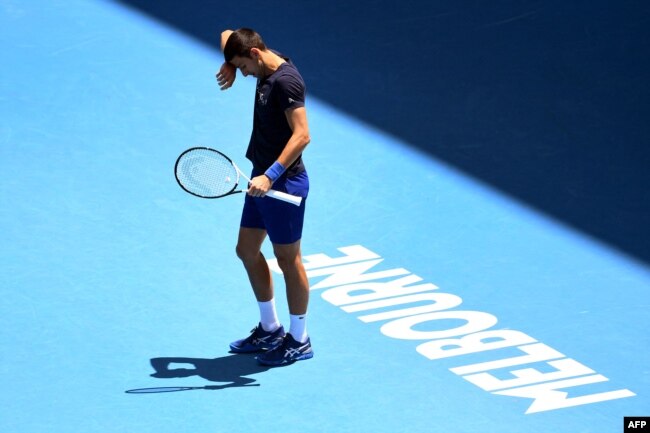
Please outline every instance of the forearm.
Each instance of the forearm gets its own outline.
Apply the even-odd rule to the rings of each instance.
[[[310,142],[310,138],[308,133],[300,132],[294,132],[277,160],[282,166],[286,168],[292,165],[302,153]]]
[[[271,166],[267,168],[263,175],[258,177],[266,180],[261,183],[256,183],[255,180],[259,178],[253,178],[253,183],[257,186],[265,185],[264,186],[266,192],[282,175],[300,156],[306,147],[310,140],[308,134],[302,133],[296,133],[295,130],[287,144],[276,161]]]
[[[306,110],[303,106],[298,108],[289,110],[285,112],[288,123],[292,131],[292,134],[277,160],[284,168],[287,168],[297,160],[310,141],[310,136]]]
[[[267,169],[265,173],[252,179],[249,188],[249,194],[254,195],[260,192],[265,193],[271,188],[273,184],[290,165],[294,163],[305,149],[310,140],[309,135],[304,133],[297,133],[294,131],[286,146],[274,164]],[[282,167],[278,166],[279,163]]]

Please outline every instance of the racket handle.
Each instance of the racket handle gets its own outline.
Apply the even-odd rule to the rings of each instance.
[[[282,192],[273,190],[272,189],[267,192],[266,196],[267,196],[296,205],[296,206],[300,206],[302,201],[302,197],[296,196]]]

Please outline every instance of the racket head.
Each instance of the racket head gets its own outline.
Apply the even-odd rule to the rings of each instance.
[[[178,158],[175,165],[175,176],[178,183],[186,192],[201,198],[217,198],[240,192],[235,190],[239,182],[239,172],[231,159],[224,154],[214,149],[206,147],[193,147],[183,152]]]

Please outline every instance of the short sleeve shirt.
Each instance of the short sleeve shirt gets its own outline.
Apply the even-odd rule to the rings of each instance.
[[[276,52],[286,61],[270,76],[258,80],[256,89],[254,109],[253,128],[246,156],[253,164],[255,172],[262,173],[276,161],[292,135],[292,131],[285,115],[286,110],[305,106],[305,84],[299,72],[289,59]],[[301,155],[286,171],[287,176],[292,176],[305,170]]]

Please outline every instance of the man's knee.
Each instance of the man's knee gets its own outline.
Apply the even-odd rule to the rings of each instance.
[[[246,263],[253,261],[258,260],[262,254],[260,249],[266,235],[265,231],[257,229],[252,229],[240,228],[239,236],[236,247],[236,254],[239,259]]]
[[[296,258],[291,256],[285,256],[277,257],[276,255],[277,262],[280,269],[285,273],[290,270],[295,269],[298,264],[298,262]]]
[[[300,249],[297,245],[291,244],[293,245],[281,246],[274,245],[274,252],[278,265],[283,272],[294,269],[301,265]]]
[[[249,247],[238,243],[236,247],[236,255],[242,262],[247,263],[257,260],[260,257],[261,253],[258,249]]]

